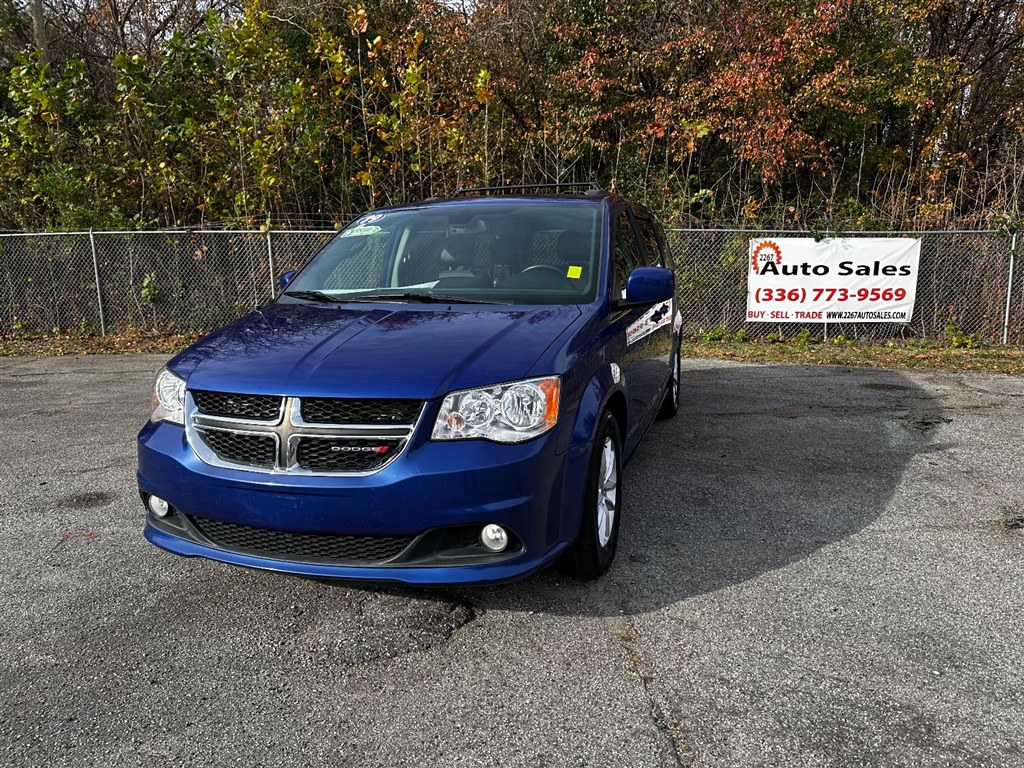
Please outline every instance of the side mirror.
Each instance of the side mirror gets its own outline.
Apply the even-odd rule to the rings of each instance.
[[[671,300],[675,293],[675,275],[672,270],[661,267],[639,267],[632,270],[627,277],[625,304],[630,305],[638,305],[651,304]]]
[[[285,289],[295,276],[297,272],[296,270],[292,270],[281,275],[278,280],[279,291],[283,292]]]

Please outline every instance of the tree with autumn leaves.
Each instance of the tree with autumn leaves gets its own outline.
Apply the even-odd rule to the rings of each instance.
[[[675,224],[851,229],[1015,226],[1021,219],[1024,173],[1024,15],[1021,0],[850,0],[816,1],[481,0],[458,7],[434,0],[393,0],[336,7],[309,0],[256,0],[198,5],[155,0],[137,6],[140,19],[125,18],[109,0],[92,0],[91,12],[57,38],[52,32],[77,17],[44,2],[43,41],[27,10],[0,0],[0,227],[32,229],[229,225],[275,222],[296,224],[339,220],[367,208],[452,193],[459,186],[592,180],[646,202]]]

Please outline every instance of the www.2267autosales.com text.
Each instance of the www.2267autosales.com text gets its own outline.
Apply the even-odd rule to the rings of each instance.
[[[798,322],[803,321],[819,321],[868,320],[905,322],[907,318],[907,312],[892,310],[845,310],[823,311],[779,310],[752,310],[748,312],[748,320],[770,320]]]

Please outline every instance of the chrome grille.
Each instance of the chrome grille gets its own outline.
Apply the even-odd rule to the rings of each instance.
[[[342,474],[367,474],[379,471],[396,459],[405,448],[423,410],[423,401],[370,399],[297,398],[188,390],[186,394],[186,433],[193,450],[205,463],[229,468],[276,473],[319,475]]]
[[[271,530],[252,527],[194,516],[188,518],[203,535],[220,548],[274,558],[285,558],[291,560],[340,563],[347,562],[357,562],[361,564],[385,562],[399,555],[414,539],[410,536],[384,536],[338,535]]]
[[[415,423],[423,401],[400,399],[346,399],[324,398],[302,398],[302,418],[309,423],[386,425]]]

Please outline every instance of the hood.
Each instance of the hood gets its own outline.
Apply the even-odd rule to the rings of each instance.
[[[168,367],[186,378],[189,388],[261,394],[340,397],[435,398],[453,390],[524,378],[539,357],[582,313],[577,306],[556,306],[539,308],[418,305],[331,305],[271,304],[208,336],[173,359]]]

